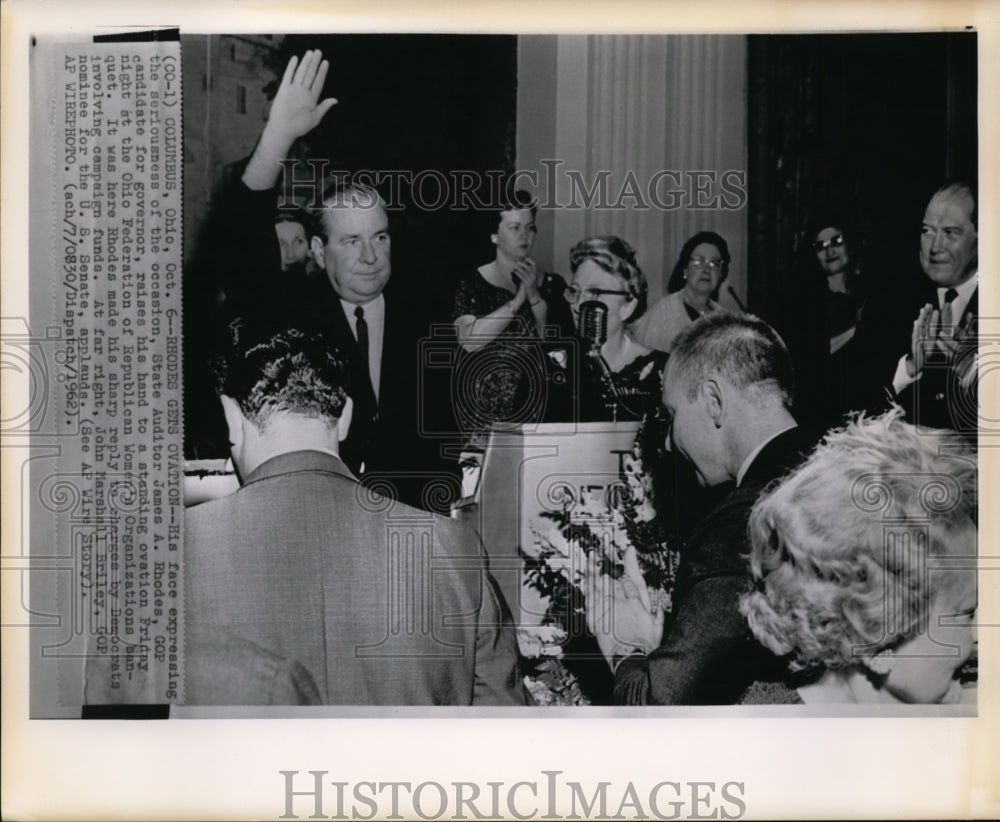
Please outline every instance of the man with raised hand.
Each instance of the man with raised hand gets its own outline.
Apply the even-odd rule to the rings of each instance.
[[[409,504],[444,512],[459,486],[457,467],[442,458],[438,442],[423,437],[421,403],[428,407],[421,383],[420,340],[428,336],[429,322],[415,313],[411,305],[385,291],[392,273],[389,222],[384,201],[372,187],[336,180],[324,191],[322,208],[311,208],[310,253],[322,274],[296,287],[276,290],[271,284],[281,267],[273,230],[263,230],[264,221],[273,220],[282,161],[289,156],[293,143],[317,126],[336,101],[332,98],[320,100],[329,65],[317,49],[289,61],[259,141],[228,201],[240,230],[228,241],[233,250],[229,316],[275,313],[293,322],[302,318],[323,323],[329,339],[346,357],[349,370],[349,392],[354,402],[354,423],[341,451],[345,464],[367,484]]]

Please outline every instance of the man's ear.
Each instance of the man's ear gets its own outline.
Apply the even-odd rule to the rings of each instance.
[[[701,396],[704,402],[708,417],[714,424],[716,428],[721,428],[726,412],[725,396],[721,385],[716,378],[708,378],[702,383]]]
[[[344,441],[348,434],[353,414],[353,402],[351,398],[347,396],[344,407],[339,417],[337,426],[338,430],[338,438],[340,442]]]
[[[242,448],[245,436],[244,426],[247,421],[237,402],[232,398],[226,395],[221,395],[220,400],[222,404],[229,435],[229,441],[231,449],[235,454]]]
[[[325,270],[325,245],[322,239],[318,236],[314,235],[310,240],[310,248],[314,261],[321,269]]]

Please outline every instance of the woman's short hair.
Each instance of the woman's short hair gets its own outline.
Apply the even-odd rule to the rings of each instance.
[[[718,249],[722,262],[720,284],[725,281],[729,273],[731,259],[727,243],[722,236],[712,231],[702,231],[694,235],[686,241],[682,247],[677,261],[672,271],[668,286],[668,293],[674,293],[681,290],[684,286],[684,277],[686,268],[696,247],[704,243],[713,245]]]
[[[622,280],[630,296],[637,304],[626,322],[639,318],[645,311],[647,302],[647,284],[645,276],[637,263],[634,249],[624,240],[616,236],[608,235],[585,238],[574,245],[570,252],[570,262],[571,272],[575,273],[580,265],[587,260],[591,260],[608,273]]]
[[[296,223],[301,225],[307,238],[312,235],[312,224],[313,218],[311,214],[303,208],[294,204],[293,206],[279,207],[275,212],[274,221],[275,225],[282,223]]]
[[[533,221],[537,216],[538,206],[537,201],[527,190],[519,189],[509,193],[501,199],[496,208],[492,210],[490,219],[491,233],[496,233],[502,221],[502,215],[509,212],[523,210],[530,210]]]
[[[750,565],[757,589],[741,598],[740,609],[757,639],[777,655],[791,655],[790,667],[794,670],[847,667],[896,646],[926,629],[930,602],[935,595],[956,597],[968,583],[968,565],[950,568],[931,557],[955,557],[965,541],[955,538],[973,529],[978,494],[975,454],[954,432],[918,430],[902,420],[902,411],[896,408],[877,418],[860,417],[829,433],[805,463],[762,496],[753,509],[749,524],[751,543]]]

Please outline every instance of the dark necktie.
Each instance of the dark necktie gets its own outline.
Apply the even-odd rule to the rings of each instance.
[[[959,294],[954,288],[950,288],[945,291],[944,300],[941,315],[941,320],[942,332],[950,337],[954,335],[953,325],[954,321],[952,304]]]
[[[356,328],[357,340],[362,353],[364,367],[364,371],[368,378],[368,387],[371,391],[372,396],[375,396],[370,370],[368,325],[364,317],[364,310],[362,306],[356,306],[354,312],[356,319]]]

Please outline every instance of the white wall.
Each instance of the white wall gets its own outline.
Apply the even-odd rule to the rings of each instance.
[[[537,261],[548,269],[568,273],[568,250],[576,241],[591,234],[619,234],[635,247],[649,282],[651,300],[665,293],[667,280],[683,241],[699,230],[715,230],[729,241],[733,262],[728,283],[745,301],[747,232],[745,200],[746,140],[746,38],[742,36],[523,36],[519,37],[517,153],[517,168],[538,172],[537,193],[544,207],[538,218]],[[588,189],[605,173],[605,207],[584,206],[585,194],[567,172],[576,173]],[[728,191],[720,186],[727,170],[744,174],[730,179]],[[700,196],[694,172],[706,172]],[[662,171],[678,172],[681,190],[672,195],[678,181]],[[563,161],[553,174],[543,162]],[[634,179],[638,196],[626,196]]]

